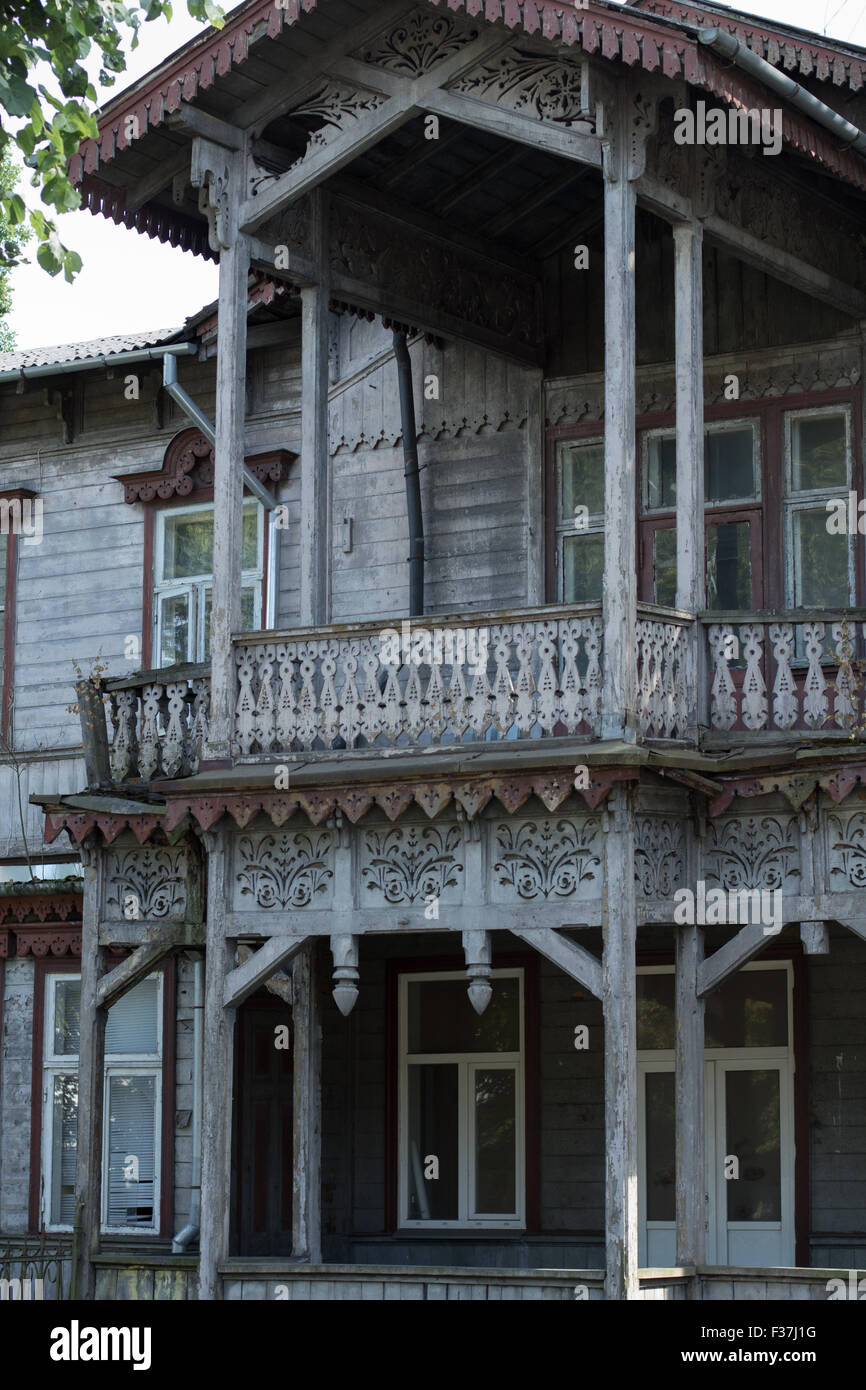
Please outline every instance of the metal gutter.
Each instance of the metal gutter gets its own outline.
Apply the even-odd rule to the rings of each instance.
[[[405,332],[395,331],[393,335],[393,348],[397,365],[404,460],[404,470],[410,543],[409,566],[409,617],[421,616],[424,612],[424,570],[425,548],[418,458],[417,437],[411,362]]]
[[[83,371],[162,360],[174,359],[180,356],[197,356],[199,345],[189,342],[126,351],[107,356],[101,355],[60,363],[28,366],[0,371],[0,383],[40,378]]]
[[[717,54],[730,60],[819,124],[833,133],[843,146],[854,150],[866,159],[866,134],[816,97],[754,52],[732,35],[717,27],[697,29],[697,36],[700,43]]]

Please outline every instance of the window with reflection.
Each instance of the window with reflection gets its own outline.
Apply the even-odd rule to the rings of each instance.
[[[524,1098],[523,971],[495,970],[492,977],[493,995],[483,1015],[477,1015],[468,997],[466,973],[404,974],[399,979],[399,1085],[400,1217],[402,1226],[476,1226],[521,1227],[524,1223]]]
[[[203,662],[210,660],[210,625],[213,575],[213,505],[164,509],[157,516],[155,563],[154,621],[155,627],[154,660],[158,668],[178,663]],[[264,508],[253,499],[244,502],[242,542],[241,629],[247,631],[256,629],[261,614],[263,567]]]
[[[593,602],[601,600],[604,559],[604,448],[602,440],[560,441],[556,451],[556,493],[557,499],[556,546],[559,598],[565,602]]]

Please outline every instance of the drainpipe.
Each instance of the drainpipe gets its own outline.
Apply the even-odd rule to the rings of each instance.
[[[393,334],[393,346],[397,364],[404,459],[404,469],[410,542],[409,565],[410,617],[422,616],[424,612],[424,568],[425,548],[422,511],[411,362],[405,333],[396,331]]]
[[[107,356],[94,356],[65,363],[23,367],[0,371],[0,383],[41,378],[101,368],[110,369],[118,366],[133,365],[162,359],[164,363],[169,359],[173,360],[179,356],[197,356],[198,346],[192,343],[180,343],[154,348],[131,350]]]
[[[193,1149],[189,1219],[187,1225],[173,1238],[172,1253],[177,1254],[185,1253],[190,1245],[199,1238],[201,1206],[201,1126],[204,1030],[203,1026],[204,962],[199,955],[194,965],[193,1048],[193,1102],[192,1139]]]
[[[866,158],[866,134],[790,78],[775,68],[729,33],[714,27],[697,31],[699,42],[721,56],[730,59],[784,99],[830,131],[844,145]]]

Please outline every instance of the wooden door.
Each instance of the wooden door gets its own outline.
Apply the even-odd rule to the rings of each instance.
[[[238,1010],[235,1082],[234,1235],[232,1246],[235,1254],[248,1257],[290,1255],[292,1247],[292,1048],[276,1046],[287,1038],[282,1029],[291,1027],[291,1011],[271,998],[254,996]]]

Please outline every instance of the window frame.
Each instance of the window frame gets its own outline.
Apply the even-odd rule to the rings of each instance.
[[[11,530],[6,533],[5,557],[1,562],[5,568],[5,586],[4,599],[0,607],[0,653],[2,657],[2,671],[0,675],[0,737],[11,744],[13,737],[14,663],[16,616],[16,586],[18,567],[19,535]],[[0,500],[8,501],[33,502],[37,501],[37,494],[27,489],[0,489]]]
[[[195,664],[205,661],[204,646],[205,597],[207,589],[213,585],[213,574],[201,574],[180,579],[157,579],[163,570],[165,559],[165,534],[167,521],[179,516],[209,513],[213,516],[214,506],[213,499],[156,508],[154,522],[153,557],[151,569],[152,600],[151,621],[152,656],[161,663],[162,629],[161,622],[162,603],[164,599],[180,594],[189,594],[189,629],[188,652],[182,662]],[[268,538],[271,528],[262,503],[255,498],[243,497],[244,512],[254,510],[257,520],[257,567],[255,571],[243,570],[241,576],[241,587],[254,586],[253,613],[259,613],[264,626],[267,618],[266,603],[268,565]]]
[[[795,601],[794,517],[797,512],[822,512],[827,520],[826,502],[832,498],[838,498],[842,490],[847,505],[850,492],[855,490],[858,501],[863,500],[864,488],[855,486],[855,432],[852,406],[839,402],[834,404],[783,410],[781,422],[782,434],[782,506],[785,549],[784,558],[784,589],[785,607],[792,609],[798,606]],[[846,480],[843,487],[797,490],[793,489],[793,421],[798,418],[812,419],[840,414],[844,414],[846,427]],[[862,544],[858,547],[859,531],[852,535],[849,530],[847,537],[848,579],[848,607],[857,606],[858,582],[858,548],[862,552]]]
[[[494,957],[493,971],[522,970],[523,1068],[523,1224],[498,1224],[420,1223],[409,1226],[400,1219],[400,1083],[399,1008],[400,978],[425,974],[458,976],[468,986],[465,961],[460,956],[391,958],[386,963],[386,1141],[384,1178],[385,1230],[396,1238],[408,1240],[450,1238],[460,1240],[478,1238],[498,1232],[509,1238],[540,1231],[540,1038],[538,957],[533,953],[516,952]]]
[[[560,447],[571,443],[589,446],[598,445],[603,449],[604,440],[603,431],[597,423],[594,431],[573,437],[569,434],[556,438],[553,445],[553,484],[552,488],[553,508],[552,522],[555,539],[553,562],[556,581],[557,602],[592,603],[601,600],[565,600],[564,595],[565,564],[564,559],[564,543],[566,538],[580,536],[600,535],[604,541],[605,529],[604,511],[589,516],[587,526],[579,530],[575,528],[573,515],[569,524],[561,517],[561,508],[563,480],[559,464]]]
[[[100,1237],[122,1234],[150,1242],[164,1238],[172,1233],[174,1198],[174,1156],[173,1129],[176,1049],[175,1034],[176,994],[176,965],[168,960],[149,973],[159,978],[159,1062],[152,1053],[131,1068],[126,1065],[131,1054],[114,1054],[104,1068],[102,1169],[100,1175]],[[154,1105],[156,1124],[154,1155],[154,1227],[108,1227],[103,1215],[107,1210],[108,1188],[105,1158],[108,1139],[108,1077],[132,1073],[159,1072]],[[74,1059],[74,1068],[68,1067],[68,1060],[47,1051],[46,1043],[58,978],[81,975],[80,960],[51,958],[35,960],[31,1116],[29,1228],[32,1232],[68,1233],[73,1227],[46,1220],[50,1211],[52,1118],[46,1076],[78,1071],[78,1055]]]

